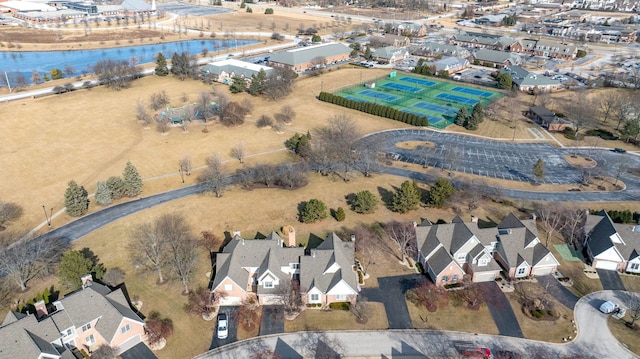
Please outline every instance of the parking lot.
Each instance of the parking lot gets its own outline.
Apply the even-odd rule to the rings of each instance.
[[[569,184],[580,183],[582,179],[582,172],[572,166],[562,157],[570,153],[566,150],[559,149],[545,143],[519,143],[488,140],[448,133],[416,130],[404,130],[391,133],[376,134],[376,140],[382,142],[395,160],[431,167],[443,168],[454,171],[502,179],[528,182],[535,181],[554,184]],[[393,144],[403,141],[421,141],[434,142],[435,146],[421,147],[415,150],[397,148]],[[533,164],[539,159],[543,159],[545,163],[545,176],[543,180],[535,178],[532,173]],[[589,155],[598,161],[598,155],[593,153]]]
[[[227,13],[232,11],[225,8],[219,7],[201,6],[193,4],[181,3],[157,3],[157,8],[165,11],[169,13],[174,13],[183,16],[187,15],[200,16],[218,14]]]

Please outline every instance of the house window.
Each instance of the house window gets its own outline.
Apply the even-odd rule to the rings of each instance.
[[[633,270],[637,271],[640,267],[640,264],[638,263],[631,263],[630,269]]]
[[[291,263],[290,268],[296,270],[294,269],[299,269],[299,263]]]
[[[311,294],[310,297],[310,301],[313,302],[318,302],[320,299],[319,294]]]
[[[90,329],[91,329],[91,324],[89,323],[81,327],[82,332],[84,332]]]
[[[448,276],[442,276],[442,277],[441,281],[443,282],[447,282],[448,280]]]
[[[457,281],[459,280],[459,276],[457,275],[453,275],[452,279],[453,281]]]
[[[127,324],[127,325],[121,328],[121,334],[125,334],[127,332],[131,329],[130,324]]]
[[[335,296],[335,300],[340,301],[344,301],[348,299],[346,294],[338,294],[336,295]]]
[[[465,260],[466,256],[466,253],[459,253],[457,256],[457,260],[460,261]]]
[[[90,346],[91,344],[92,346],[95,342],[95,338],[93,334],[92,334],[85,338],[85,343]]]
[[[488,264],[488,260],[485,258],[480,258],[478,262],[478,265],[481,266],[486,266]]]
[[[61,334],[63,337],[67,337],[71,335],[72,335],[72,329],[70,328],[65,331],[61,332]]]
[[[517,275],[524,275],[526,270],[526,268],[522,267],[520,268],[518,268],[517,273]]]
[[[225,284],[224,286],[224,290],[226,291],[230,291],[233,290],[233,285],[231,284]]]
[[[266,281],[264,282],[263,283],[263,287],[266,288],[273,288],[273,282],[271,281]]]

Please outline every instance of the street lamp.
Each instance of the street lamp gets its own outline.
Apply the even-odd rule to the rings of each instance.
[[[45,215],[48,227],[51,227],[52,212],[53,208],[50,209],[50,213],[48,215],[47,213],[45,205],[42,206]]]

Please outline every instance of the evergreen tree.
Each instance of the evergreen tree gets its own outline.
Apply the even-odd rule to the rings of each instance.
[[[156,58],[156,63],[155,74],[158,76],[166,76],[170,73],[169,72],[166,59],[162,52],[159,52]]]
[[[379,202],[378,198],[371,192],[367,190],[356,193],[351,205],[352,210],[356,212],[361,214],[374,213],[376,209]]]
[[[305,204],[300,216],[303,223],[313,223],[323,219],[327,218],[327,208],[325,204],[321,201],[317,199],[311,199]]]
[[[428,202],[431,206],[436,207],[442,207],[445,203],[448,198],[454,193],[454,189],[451,183],[447,179],[443,178],[439,178],[434,185],[433,185],[428,193]]]
[[[267,75],[265,71],[261,69],[258,74],[256,74],[252,75],[252,80],[248,89],[248,93],[254,96],[256,96],[260,94],[264,91],[266,79],[267,79]]]
[[[469,116],[464,124],[464,127],[469,130],[477,130],[479,126],[478,118],[473,116]]]
[[[411,210],[417,209],[421,199],[421,192],[419,188],[415,182],[407,180],[401,184],[401,187],[395,192],[393,196],[391,205],[391,209],[396,212],[405,213]]]
[[[71,180],[68,184],[64,197],[65,197],[64,202],[66,208],[66,212],[71,216],[77,217],[85,214],[88,210],[89,204],[88,193],[83,186],[79,186],[75,181]]]
[[[466,123],[469,116],[467,108],[464,106],[459,109],[459,110],[455,118],[454,123],[455,124],[459,126],[464,126],[465,122]]]
[[[142,188],[143,182],[135,166],[129,161],[128,161],[123,172],[124,190],[124,195],[130,197],[134,197],[138,195],[142,192]]]
[[[106,271],[106,268],[101,264],[96,256],[87,248],[85,248],[81,251],[70,251],[65,253],[61,256],[60,263],[58,267],[58,276],[62,285],[72,290],[80,288],[82,284],[81,279],[85,274],[92,274],[97,279],[101,279]]]
[[[102,205],[107,205],[111,203],[112,203],[112,199],[111,192],[108,186],[107,185],[106,181],[99,181],[97,184],[95,195],[95,200],[97,204]]]
[[[344,207],[338,207],[338,208],[335,212],[335,219],[339,222],[341,222],[345,220],[346,216],[346,214],[343,208]]]
[[[534,164],[532,169],[533,171],[534,176],[535,176],[539,179],[544,179],[545,175],[545,164],[544,160],[540,159],[539,158],[535,164]]]
[[[110,190],[111,198],[113,200],[118,200],[124,197],[124,189],[125,185],[123,179],[117,176],[113,176],[108,179],[106,183],[109,190]]]
[[[230,92],[234,94],[244,92],[246,91],[246,83],[244,79],[239,76],[235,76],[232,78],[232,82],[229,87]]]
[[[513,84],[512,81],[510,74],[505,72],[498,75],[497,79],[498,81],[498,87],[502,89],[507,89],[507,90],[511,89]]]
[[[372,57],[372,52],[370,48],[370,47],[367,46],[365,50],[365,51],[364,55],[365,59],[370,60]]]
[[[471,117],[475,117],[475,122],[479,123],[478,124],[483,122],[484,118],[483,109],[482,105],[479,101],[474,107],[471,114]]]

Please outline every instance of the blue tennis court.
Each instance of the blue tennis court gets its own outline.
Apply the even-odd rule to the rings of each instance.
[[[485,98],[490,98],[493,94],[493,93],[476,89],[463,87],[456,87],[452,88],[452,91],[469,94],[471,95],[478,96]]]
[[[441,93],[435,96],[435,97],[440,99],[447,100],[460,103],[468,104],[472,105],[478,102],[478,100],[468,98],[460,96],[445,93]]]
[[[385,94],[381,92],[370,90],[365,90],[358,92],[358,94],[369,97],[374,98],[380,99],[386,101],[394,101],[400,99],[398,98],[400,97],[391,95]]]
[[[432,86],[436,84],[436,82],[432,81],[426,80],[410,77],[403,77],[398,80],[416,84],[417,84],[428,87]]]
[[[420,91],[423,89],[419,88],[410,86],[396,83],[386,83],[382,85],[384,87],[393,89],[405,92],[415,93]]]
[[[457,110],[447,107],[433,104],[420,101],[412,105],[415,107],[440,113],[440,114],[447,115],[453,115],[457,114]]]
[[[358,102],[367,102],[366,100],[362,99],[352,96],[345,96],[346,99],[352,100]]]

